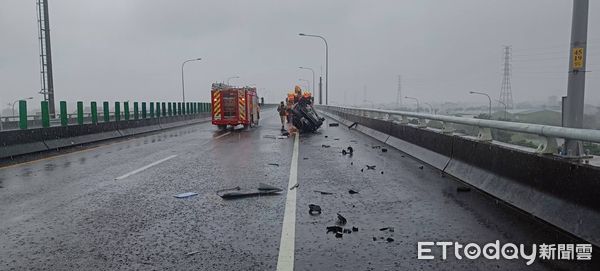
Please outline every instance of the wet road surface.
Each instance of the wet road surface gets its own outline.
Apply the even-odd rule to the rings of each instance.
[[[382,144],[347,127],[323,127],[317,134],[300,135],[296,169],[292,164],[294,138],[278,139],[271,137],[279,135],[279,117],[265,110],[261,126],[247,130],[219,131],[209,123],[187,126],[63,155],[0,168],[0,270],[275,270],[281,257],[280,242],[289,225],[284,225],[290,174],[297,170],[295,221],[293,225],[292,262],[279,267],[292,267],[296,270],[421,270],[444,269],[471,270],[525,270],[590,269],[590,263],[577,265],[567,262],[539,260],[527,267],[522,259],[509,261],[485,260],[417,260],[417,241],[452,241],[486,243],[496,241],[518,243],[576,243],[558,231],[512,209],[477,191],[457,192],[460,182],[442,176],[435,170],[392,148],[385,152],[373,147]],[[285,189],[280,195],[223,200],[216,194],[217,190],[234,187],[255,188],[261,182]],[[357,227],[358,231],[338,238],[325,227],[335,225],[337,212],[349,220],[345,228]],[[308,215],[308,204],[318,204],[323,208],[320,215]],[[182,200],[172,196],[186,191],[199,194]],[[342,155],[340,150],[349,146],[354,148],[354,156]],[[367,169],[365,165],[376,165],[375,171]],[[379,231],[385,227],[393,227],[394,231]],[[313,190],[334,193],[326,196]],[[360,193],[349,194],[350,188]]]

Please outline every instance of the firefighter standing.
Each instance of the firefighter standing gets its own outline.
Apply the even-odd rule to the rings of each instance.
[[[282,131],[286,129],[285,128],[284,126],[286,121],[287,109],[283,101],[282,100],[280,104],[277,109],[277,110],[279,113],[280,118],[281,122],[281,129]]]

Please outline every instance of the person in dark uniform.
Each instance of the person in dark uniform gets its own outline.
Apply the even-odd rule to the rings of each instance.
[[[280,104],[277,109],[277,110],[279,113],[280,118],[281,122],[281,129],[282,131],[286,129],[285,128],[284,126],[286,121],[287,109],[283,101],[282,100]]]

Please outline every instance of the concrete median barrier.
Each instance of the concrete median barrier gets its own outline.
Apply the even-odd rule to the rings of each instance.
[[[509,204],[595,245],[600,246],[600,172],[600,168],[588,165],[580,164],[548,155],[542,155],[516,148],[477,140],[463,136],[447,134],[427,128],[419,128],[415,126],[334,111],[328,111],[327,115],[342,123],[358,122],[357,129],[408,154]]]

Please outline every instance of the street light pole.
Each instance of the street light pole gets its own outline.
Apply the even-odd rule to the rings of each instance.
[[[468,92],[471,94],[486,95],[489,100],[489,118],[492,119],[491,110],[491,103],[492,105],[491,99],[489,95],[485,93],[473,91]]]
[[[405,96],[405,99],[408,99],[415,100],[417,104],[417,113],[419,112],[419,108],[420,108],[419,104],[419,100],[418,99],[413,97]]]
[[[313,35],[309,34],[299,33],[300,36],[312,37],[316,37],[321,39],[324,41],[326,49],[326,79],[325,104],[328,105],[328,81],[329,83],[328,76],[328,44],[325,38],[321,36],[317,35]]]
[[[234,76],[227,78],[226,83],[227,81],[227,85],[229,85],[231,79],[236,79],[241,77],[238,76]]]
[[[185,104],[185,89],[184,72],[184,67],[187,62],[195,61],[199,61],[202,59],[200,58],[196,58],[194,59],[189,59],[183,62],[181,66],[181,70],[182,86],[182,99]]]
[[[299,69],[303,69],[310,70],[312,73],[312,88],[313,94],[316,90],[315,89],[315,73],[313,69],[312,68],[304,67],[299,67]]]

